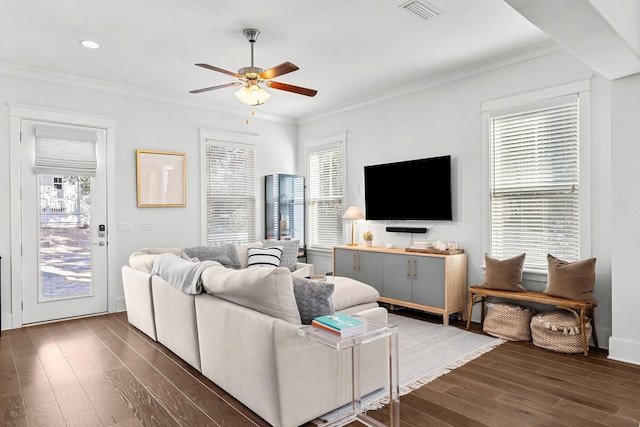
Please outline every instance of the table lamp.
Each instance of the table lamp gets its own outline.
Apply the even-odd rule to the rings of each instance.
[[[351,243],[346,244],[349,246],[357,246],[357,243],[354,243],[354,230],[355,220],[364,218],[364,216],[360,210],[355,206],[350,206],[343,215],[342,218],[351,220]]]

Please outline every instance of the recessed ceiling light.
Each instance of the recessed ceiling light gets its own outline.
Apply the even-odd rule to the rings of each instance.
[[[100,47],[100,44],[96,42],[89,40],[81,40],[80,43],[83,46],[87,48],[94,49],[96,49]]]

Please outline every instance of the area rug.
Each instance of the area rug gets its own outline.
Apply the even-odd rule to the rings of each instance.
[[[389,323],[398,325],[399,347],[399,374],[400,396],[405,395],[417,389],[452,370],[465,364],[505,342],[504,340],[463,330],[455,327],[432,323],[404,316],[389,313]],[[379,390],[363,397],[363,407],[368,410],[382,407],[389,402],[388,391]],[[319,417],[326,421],[332,421],[346,414],[351,408],[350,404]]]

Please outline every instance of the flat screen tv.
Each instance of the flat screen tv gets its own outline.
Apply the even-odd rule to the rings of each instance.
[[[365,189],[365,201],[366,219],[371,220],[452,220],[451,173],[451,155],[367,166],[364,167]]]

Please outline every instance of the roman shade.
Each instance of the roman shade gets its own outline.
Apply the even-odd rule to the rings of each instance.
[[[34,171],[38,174],[70,176],[95,176],[97,167],[96,145],[97,133],[96,129],[77,128],[65,126],[37,125],[35,129],[35,152]]]

